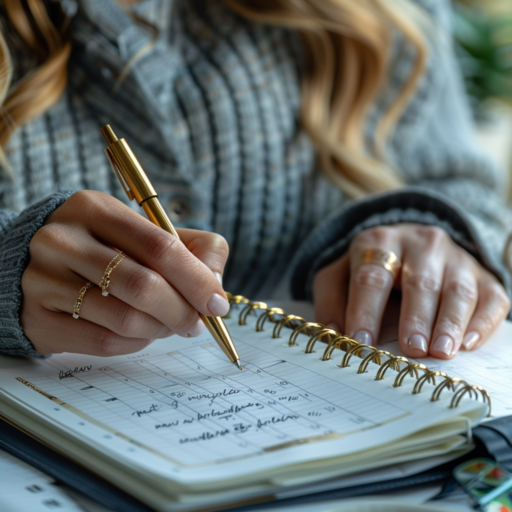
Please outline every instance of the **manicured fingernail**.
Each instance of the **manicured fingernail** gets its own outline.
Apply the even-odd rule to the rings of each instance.
[[[362,330],[358,332],[357,332],[355,336],[354,335],[354,340],[362,344],[371,346],[372,344],[372,337],[370,333],[366,331]]]
[[[334,323],[330,323],[325,326],[328,328],[334,330],[338,332],[342,331],[341,330],[338,324]]]
[[[217,272],[214,272],[214,274],[220,283],[222,287],[223,284],[223,279],[221,274]]]
[[[196,337],[200,335],[204,330],[205,326],[201,319],[199,319],[195,325],[189,332],[186,337]]]
[[[207,306],[212,316],[225,316],[229,312],[230,308],[229,302],[224,298],[218,294],[214,294],[209,301]]]
[[[480,334],[477,332],[471,332],[467,334],[466,334],[464,338],[462,343],[465,349],[468,350],[472,350],[480,339]]]
[[[407,343],[408,346],[412,349],[420,350],[426,353],[428,349],[427,341],[425,337],[419,334],[413,334],[409,339]]]
[[[433,351],[443,353],[447,355],[451,355],[454,347],[454,343],[452,339],[448,336],[442,334],[435,342],[433,347]]]

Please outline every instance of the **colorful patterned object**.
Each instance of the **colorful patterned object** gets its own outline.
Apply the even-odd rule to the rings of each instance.
[[[487,512],[512,512],[512,476],[497,463],[489,459],[474,459],[457,466],[454,470],[454,477],[461,484],[463,488],[471,497],[475,504],[475,508]]]

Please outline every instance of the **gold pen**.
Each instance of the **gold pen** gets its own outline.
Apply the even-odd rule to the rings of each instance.
[[[100,129],[108,145],[105,151],[120,182],[130,201],[136,199],[137,203],[143,208],[150,221],[180,239],[178,234],[161,205],[156,192],[137,159],[127,143],[124,139],[119,140],[109,125],[105,125]],[[200,313],[200,317],[217,343],[232,363],[242,370],[238,353],[225,324],[221,317],[208,317]]]

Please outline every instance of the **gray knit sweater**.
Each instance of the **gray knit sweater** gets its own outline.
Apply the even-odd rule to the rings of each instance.
[[[126,202],[125,196],[103,153],[105,145],[98,128],[109,122],[120,136],[126,137],[153,182],[171,218],[177,225],[222,233],[232,248],[225,275],[226,289],[255,298],[269,297],[282,276],[288,273],[295,298],[307,299],[313,272],[342,255],[355,235],[368,227],[407,221],[442,226],[510,289],[510,277],[503,263],[504,242],[512,228],[512,217],[499,195],[503,188],[502,176],[477,148],[473,140],[471,122],[446,30],[449,26],[448,0],[421,0],[421,4],[432,13],[440,28],[431,43],[430,63],[417,93],[401,120],[389,150],[409,187],[351,202],[325,179],[315,163],[314,149],[299,124],[301,51],[296,35],[285,30],[247,22],[226,9],[219,0],[144,0],[134,8],[138,17],[158,28],[158,35],[147,24],[134,21],[114,0],[80,0],[72,22],[74,48],[69,67],[69,84],[63,97],[49,112],[19,128],[9,142],[7,154],[15,179],[5,170],[0,170],[0,295],[0,351],[10,354],[39,356],[19,325],[19,315],[22,302],[21,279],[27,264],[29,241],[45,219],[77,189],[100,189]],[[397,37],[390,79],[371,115],[367,129],[369,135],[384,110],[407,78],[413,56]],[[133,66],[118,91],[114,91],[116,79],[132,57],[156,37],[155,43]],[[21,51],[13,50],[17,75],[26,72],[32,64]],[[64,4],[73,11],[72,1]]]

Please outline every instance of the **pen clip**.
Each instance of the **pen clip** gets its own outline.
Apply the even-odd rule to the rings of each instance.
[[[105,151],[110,162],[120,182],[130,201],[135,198],[132,192],[129,187],[128,187],[116,160],[109,147],[106,147]]]

